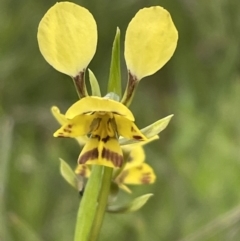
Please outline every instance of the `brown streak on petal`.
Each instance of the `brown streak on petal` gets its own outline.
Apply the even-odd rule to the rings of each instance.
[[[143,140],[143,138],[141,136],[135,135],[132,137],[137,140]]]
[[[100,140],[103,141],[105,143],[109,141],[110,137],[108,136],[105,137]]]
[[[91,137],[93,138],[97,138],[99,142],[100,140],[101,139],[99,135],[95,135]]]
[[[83,115],[88,114],[90,113],[92,116],[93,112],[91,111],[87,111],[82,113]]]
[[[149,184],[151,180],[151,173],[149,172],[147,173],[143,173],[140,182],[141,180],[141,183],[145,184]]]
[[[121,114],[115,111],[112,111],[113,114],[121,115],[122,116]]]
[[[72,131],[68,129],[64,128],[66,129],[63,129],[64,132],[71,133]]]
[[[95,148],[91,150],[86,152],[82,155],[81,154],[78,160],[79,165],[80,164],[84,164],[89,160],[93,160],[97,158],[98,158],[98,150],[99,149]]]
[[[103,148],[101,157],[107,160],[112,162],[115,165],[113,166],[120,167],[121,167],[123,162],[123,156],[117,153],[105,148]]]

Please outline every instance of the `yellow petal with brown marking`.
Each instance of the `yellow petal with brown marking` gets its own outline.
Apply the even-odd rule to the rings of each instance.
[[[92,115],[79,115],[74,118],[70,120],[67,120],[67,123],[64,125],[53,134],[54,137],[75,137],[84,136],[90,133],[91,129],[91,125],[94,119],[94,116]]]
[[[127,184],[137,185],[142,184],[149,184],[154,183],[154,182],[156,178],[155,174],[153,170],[148,164],[144,163],[143,163],[139,165],[128,169],[123,171],[117,178],[119,181],[120,179],[122,183]]]
[[[140,141],[147,141],[147,138],[145,137],[134,123],[128,119],[127,119],[122,116],[115,114],[114,113],[114,118],[116,123],[117,129],[117,131],[119,135],[129,139],[134,139]]]
[[[78,161],[79,164],[98,165],[102,165],[110,167],[121,167],[123,163],[123,156],[122,151],[118,142],[116,138],[110,138],[104,139],[102,140],[98,135],[97,137],[93,137],[89,139],[89,140],[84,147],[81,153],[80,154]]]
[[[126,166],[125,166],[124,170],[127,170],[134,167],[141,165],[145,160],[145,153],[143,147],[140,145],[136,145],[131,151],[127,160]]]

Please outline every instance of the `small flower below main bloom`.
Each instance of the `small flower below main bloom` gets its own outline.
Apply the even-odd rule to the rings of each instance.
[[[155,182],[156,178],[156,176],[153,170],[149,165],[144,162],[145,160],[145,154],[143,149],[142,146],[138,145],[139,146],[134,146],[134,147],[130,152],[128,157],[126,160],[125,165],[122,170],[121,169],[119,173],[118,170],[114,170],[117,174],[118,175],[113,175],[113,179],[112,181],[118,185],[121,189],[129,193],[131,193],[131,191],[127,185],[134,185],[151,184]],[[82,177],[89,178],[91,174],[91,170],[89,165],[84,164],[82,165],[78,165],[75,171],[76,174],[81,176]]]

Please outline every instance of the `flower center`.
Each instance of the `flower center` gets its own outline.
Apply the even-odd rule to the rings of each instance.
[[[104,142],[107,142],[108,139],[113,137],[117,138],[118,132],[117,134],[117,129],[113,114],[109,112],[96,112],[95,115],[95,117],[93,121],[90,126],[91,132],[92,137],[95,137]]]

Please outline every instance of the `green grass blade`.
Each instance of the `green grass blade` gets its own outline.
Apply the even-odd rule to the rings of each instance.
[[[121,96],[121,78],[120,59],[120,31],[118,27],[116,33],[115,38],[113,44],[111,61],[110,70],[109,80],[108,85],[108,92],[113,92],[119,96],[120,98]]]

